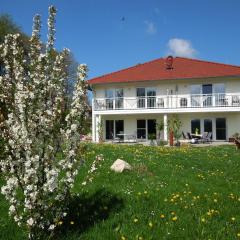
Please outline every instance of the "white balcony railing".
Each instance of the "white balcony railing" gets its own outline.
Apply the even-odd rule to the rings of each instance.
[[[98,98],[93,101],[94,110],[124,110],[145,109],[160,109],[165,108],[169,109],[178,108],[200,108],[223,107],[240,107],[240,93],[235,94],[227,94],[197,94],[175,95],[165,95],[153,97],[136,97],[110,98]]]

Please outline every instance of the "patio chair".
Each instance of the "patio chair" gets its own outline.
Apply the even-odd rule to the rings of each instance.
[[[199,143],[199,139],[195,138],[194,139],[188,131],[187,134],[187,135],[190,141],[190,143],[194,143],[192,144],[196,143]]]
[[[203,143],[209,142],[208,141],[208,135],[209,133],[208,132],[204,132],[200,140],[202,144]]]
[[[211,143],[212,143],[212,132],[209,132],[207,136],[207,141]]]
[[[184,140],[187,140],[188,139],[185,133],[182,131],[182,135]]]
[[[236,146],[237,151],[239,148],[240,150],[240,140],[235,138],[234,141],[234,142]]]

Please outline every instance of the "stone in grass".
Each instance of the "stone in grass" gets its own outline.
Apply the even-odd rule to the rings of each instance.
[[[125,170],[132,170],[132,168],[130,164],[123,160],[119,159],[118,159],[112,164],[111,169],[113,171],[118,172],[120,173],[124,171]]]

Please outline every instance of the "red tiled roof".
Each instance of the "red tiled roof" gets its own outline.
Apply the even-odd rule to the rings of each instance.
[[[214,77],[235,76],[240,76],[240,67],[236,66],[218,63],[186,58],[179,57],[175,57],[173,60],[173,69],[166,69],[166,58],[161,58],[131,67],[124,69],[98,77],[89,80],[89,84],[113,83],[130,82],[161,80],[185,79],[200,78]]]

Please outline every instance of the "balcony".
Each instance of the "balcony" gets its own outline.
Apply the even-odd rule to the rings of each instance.
[[[240,93],[235,93],[233,94],[230,93],[226,94],[196,94],[174,95],[166,95],[146,97],[134,97],[112,98],[97,98],[93,101],[94,111],[119,110],[130,110],[153,109],[178,109],[201,108],[222,108],[235,107],[240,108]]]

